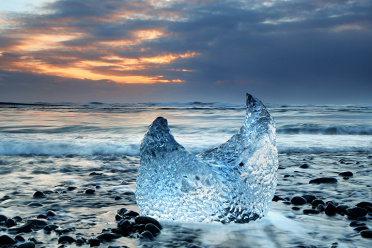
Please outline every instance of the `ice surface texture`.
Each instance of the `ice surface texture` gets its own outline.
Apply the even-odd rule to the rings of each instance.
[[[225,143],[198,155],[193,155],[175,140],[169,129],[166,119],[159,117],[151,124],[148,131],[142,141],[140,149],[140,166],[137,178],[136,198],[140,214],[160,219],[199,222],[209,222],[213,221],[242,223],[262,217],[268,210],[275,191],[277,181],[278,157],[276,145],[275,125],[273,120],[261,101],[247,94],[247,104],[245,121],[239,132],[233,136]]]

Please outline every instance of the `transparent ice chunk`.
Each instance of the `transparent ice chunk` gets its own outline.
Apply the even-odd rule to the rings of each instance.
[[[140,152],[140,166],[137,178],[136,197],[138,208],[141,215],[145,215],[160,219],[199,222],[209,222],[213,221],[245,223],[263,216],[268,210],[275,191],[277,181],[278,157],[276,145],[275,125],[273,120],[261,101],[247,94],[247,104],[245,121],[239,132],[233,136],[225,143],[198,155],[193,155],[175,140],[169,129],[166,119],[159,117],[151,124],[141,143]]]

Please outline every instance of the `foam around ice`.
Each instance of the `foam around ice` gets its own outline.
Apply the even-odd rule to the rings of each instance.
[[[247,93],[247,107],[245,121],[239,132],[230,138],[227,142],[196,156],[192,154],[176,141],[171,133],[166,119],[159,117],[151,124],[148,131],[142,141],[140,151],[141,161],[137,179],[136,198],[140,214],[154,217],[160,219],[203,222],[219,221],[224,222],[235,222],[242,223],[262,217],[268,210],[275,191],[277,180],[278,157],[276,145],[275,130],[275,125],[273,120],[263,104],[257,99]]]

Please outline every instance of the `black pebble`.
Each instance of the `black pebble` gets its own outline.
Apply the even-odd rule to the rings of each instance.
[[[364,230],[360,232],[361,236],[364,238],[372,238],[372,230]]]
[[[0,215],[0,222],[4,222],[9,218],[4,215]]]
[[[16,241],[12,238],[7,235],[4,235],[0,236],[0,244],[4,245],[13,244],[17,243],[17,241]]]
[[[328,184],[333,183],[337,183],[337,179],[335,178],[323,177],[325,178],[317,178],[309,181],[310,184],[315,184],[330,183]]]
[[[90,247],[95,247],[100,246],[101,243],[99,239],[95,238],[92,238],[88,240],[88,242],[90,245]]]
[[[304,208],[303,213],[307,215],[308,214],[317,214],[321,213],[317,210],[313,209],[305,209]]]
[[[43,192],[39,191],[36,191],[33,196],[35,198],[45,198],[46,196]]]
[[[298,196],[296,196],[291,199],[291,203],[295,205],[303,205],[307,203],[307,200],[305,198]]]
[[[122,219],[123,219],[123,217],[117,214],[115,216],[115,220],[118,221]]]
[[[44,214],[39,214],[37,217],[37,219],[45,219],[48,217]]]
[[[122,208],[118,210],[117,213],[119,215],[123,216],[128,210],[126,208]]]
[[[139,215],[138,212],[136,212],[131,210],[127,212],[123,215],[126,216],[131,217],[135,217]]]
[[[307,203],[312,203],[314,199],[315,201],[316,197],[312,195],[304,195],[302,196],[305,200],[306,198]]]
[[[336,208],[336,212],[341,215],[344,216],[346,213],[347,215],[347,209],[350,207],[346,205],[338,205]]]
[[[360,207],[365,209],[369,212],[372,212],[372,203],[368,202],[361,202],[355,205],[358,207]]]
[[[117,196],[113,199],[118,200],[123,199],[119,196]]]
[[[349,171],[345,172],[342,172],[338,174],[341,176],[348,177],[352,177],[353,175],[353,173]]]
[[[135,218],[135,222],[138,224],[146,224],[151,223],[155,225],[161,230],[162,228],[161,224],[155,219],[151,217],[143,216],[138,216]]]
[[[327,204],[325,210],[325,214],[330,216],[331,215],[335,215],[336,213],[336,205],[332,202],[327,202]]]
[[[30,222],[32,225],[34,227],[39,228],[37,227],[43,228],[48,225],[48,223],[46,219],[31,219],[27,221]]]
[[[314,209],[315,208],[320,204],[325,205],[325,202],[324,201],[319,199],[316,199],[312,201],[312,205]]]
[[[293,209],[291,210],[293,210],[297,211],[301,209],[300,207],[295,206],[291,208]]]
[[[357,207],[353,207],[355,208],[348,208],[347,210],[347,214],[350,219],[357,219],[366,215],[367,215],[367,210],[366,210],[363,208]]]
[[[20,242],[24,242],[26,240],[22,237],[24,236],[18,235],[16,235],[15,237],[15,241],[16,240]]]
[[[316,207],[316,211],[317,209],[320,213],[321,212],[325,211],[325,207],[326,209],[325,205],[321,204],[320,204]]]
[[[72,237],[67,235],[63,235],[65,236],[61,236],[58,240],[58,243],[66,242],[71,243],[73,243],[77,241]]]
[[[125,236],[129,235],[129,234],[132,230],[132,225],[133,227],[134,223],[128,220],[124,220],[124,219],[120,221],[119,222],[117,226],[120,231],[120,233],[121,233]]]
[[[353,229],[358,232],[365,230],[367,230],[370,229],[366,226],[360,226]]]
[[[306,164],[303,164],[299,167],[305,169],[309,168],[309,165],[305,163]]]
[[[82,238],[77,238],[75,242],[76,244],[76,245],[80,246],[82,245],[87,241]]]
[[[273,201],[278,202],[276,201],[282,200],[284,199],[276,195],[275,194],[272,200]]]
[[[94,194],[95,192],[95,190],[93,189],[86,189],[85,192],[87,194]]]
[[[68,187],[67,188],[68,191],[72,191],[78,188],[74,186],[70,186]]]
[[[109,233],[105,233],[98,235],[96,238],[100,240],[113,240],[119,238],[120,238],[120,236],[115,234]]]
[[[9,229],[8,228],[8,232],[13,233],[27,233],[32,231],[32,225],[31,223],[27,223],[23,225],[18,227],[13,227]]]
[[[150,231],[145,231],[140,235],[140,239],[143,239],[154,240],[154,237]]]
[[[48,210],[46,214],[46,216],[51,217],[53,217],[57,215],[57,213],[51,210]]]
[[[8,227],[12,227],[17,225],[16,221],[12,219],[8,219],[5,221],[5,225]]]
[[[154,235],[152,236],[156,236],[160,233],[160,229],[157,226],[152,223],[149,223],[145,225],[145,230],[149,231]]]
[[[350,227],[365,226],[366,224],[362,222],[354,221],[353,220],[350,224]]]

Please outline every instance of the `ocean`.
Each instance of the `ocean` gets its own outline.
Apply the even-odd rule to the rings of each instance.
[[[197,154],[223,143],[236,133],[244,122],[245,104],[207,103],[199,102],[173,103],[112,104],[93,102],[84,104],[66,103],[0,103],[0,214],[11,218],[21,216],[20,224],[51,209],[57,213],[57,218],[47,220],[64,228],[73,228],[68,234],[76,238],[83,236],[87,239],[116,226],[115,215],[117,210],[123,207],[137,211],[134,194],[136,174],[139,164],[139,149],[141,141],[148,127],[157,116],[165,117],[176,140],[192,153]],[[299,105],[265,104],[276,123],[279,160],[277,195],[283,199],[273,203],[268,215],[262,219],[245,225],[231,224],[227,225],[215,224],[164,223],[164,231],[153,241],[148,243],[131,237],[123,237],[109,244],[113,245],[167,247],[189,247],[193,244],[202,247],[303,247],[307,245],[320,247],[369,247],[371,240],[363,237],[348,224],[352,221],[343,215],[329,216],[322,213],[315,215],[306,215],[301,211],[312,206],[293,207],[289,200],[296,195],[311,194],[318,198],[352,206],[363,201],[372,201],[372,105]],[[42,230],[35,230],[30,234],[23,234],[26,238],[35,237],[42,242],[38,247],[57,247],[58,233],[45,234]],[[308,180],[324,176],[337,178],[339,183],[332,185],[311,185]],[[349,178],[340,177],[339,172],[350,171],[355,175]],[[43,191],[47,197],[39,199],[32,196],[37,191]],[[0,235],[10,235],[7,229],[0,224]],[[368,227],[372,227],[371,219],[369,215],[364,221]],[[86,189],[93,189],[95,194],[86,194]],[[307,169],[301,168],[302,164],[307,164]]]

